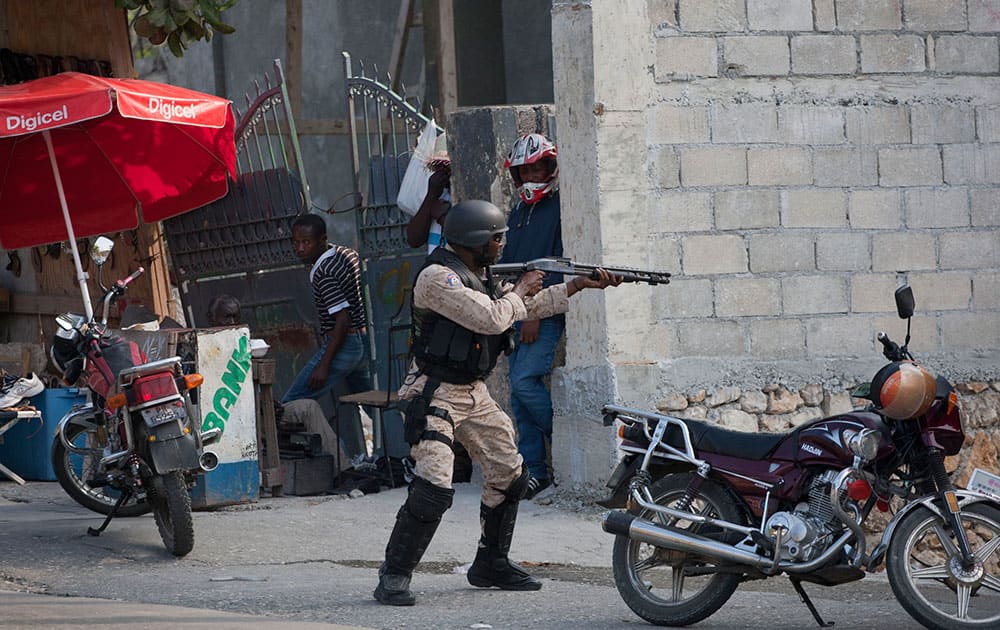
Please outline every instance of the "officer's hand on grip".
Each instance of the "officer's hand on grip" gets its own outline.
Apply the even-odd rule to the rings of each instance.
[[[523,274],[513,288],[513,292],[523,298],[534,295],[542,289],[542,284],[545,273],[541,271],[534,270]]]

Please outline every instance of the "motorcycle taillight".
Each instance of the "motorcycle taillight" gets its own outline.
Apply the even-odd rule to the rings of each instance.
[[[178,395],[178,391],[176,385],[172,372],[163,372],[156,374],[150,375],[138,378],[132,384],[134,399],[136,404],[140,404],[160,399]]]

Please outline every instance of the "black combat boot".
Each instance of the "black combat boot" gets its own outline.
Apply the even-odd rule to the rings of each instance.
[[[498,587],[503,590],[532,591],[541,589],[542,583],[531,576],[521,566],[507,559],[517,515],[518,501],[508,498],[494,509],[481,504],[481,519],[483,531],[475,559],[466,575],[471,586],[482,587]]]
[[[395,525],[387,545],[385,559],[379,570],[379,582],[373,596],[382,604],[398,606],[411,606],[415,604],[416,598],[409,589],[412,573],[426,550],[440,522],[442,514],[450,507],[454,490],[435,487],[418,476],[411,485],[408,498],[397,514]]]

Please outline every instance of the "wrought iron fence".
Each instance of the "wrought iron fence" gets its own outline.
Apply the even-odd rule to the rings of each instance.
[[[406,303],[415,275],[426,255],[426,248],[409,248],[404,233],[410,217],[397,208],[396,197],[419,133],[430,120],[419,111],[419,102],[407,98],[404,86],[400,95],[391,89],[392,79],[386,74],[381,81],[377,67],[373,67],[369,77],[362,62],[359,75],[354,75],[350,54],[343,52],[355,191],[359,254],[362,260],[373,363],[373,376],[377,388],[387,390],[397,389],[405,372],[409,346],[410,311]],[[402,456],[407,452],[394,411],[385,413],[387,437],[386,444],[391,455]]]
[[[237,178],[226,197],[200,209],[163,222],[176,281],[190,326],[207,326],[207,305],[218,293],[227,293],[242,301],[241,317],[256,337],[262,337],[272,346],[269,355],[277,360],[275,392],[279,397],[316,347],[315,312],[307,277],[290,245],[290,225],[295,216],[311,208],[311,201],[282,68],[276,59],[271,75],[266,73],[244,96],[244,107],[235,107],[236,121]]]
[[[311,203],[293,118],[288,107],[288,97],[280,62],[275,59],[273,77],[265,73],[263,83],[255,81],[256,95],[245,94],[245,109],[243,113],[235,106],[238,125],[236,129],[237,179],[227,197],[205,207],[164,222],[176,276],[179,282],[298,264],[288,243],[290,219],[309,208]]]

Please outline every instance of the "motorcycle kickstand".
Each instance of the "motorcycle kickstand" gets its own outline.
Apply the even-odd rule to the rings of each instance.
[[[111,521],[115,516],[122,505],[132,496],[133,492],[131,488],[126,487],[122,492],[112,509],[108,514],[100,527],[96,528],[88,527],[87,532],[90,536],[97,537],[107,528]]]
[[[801,580],[790,578],[790,581],[801,600],[807,607],[819,626],[825,628],[834,626],[836,622],[825,622],[804,590],[801,585]]]

